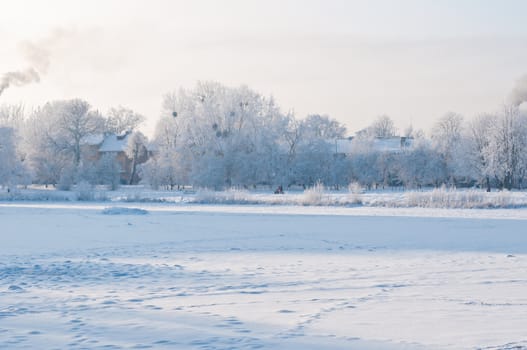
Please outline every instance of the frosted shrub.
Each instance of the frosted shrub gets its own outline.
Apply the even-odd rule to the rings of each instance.
[[[361,194],[363,193],[363,188],[360,183],[356,182],[353,182],[348,185],[348,191],[349,193],[347,197],[350,204],[362,204],[362,198]]]
[[[300,204],[305,205],[322,205],[326,204],[325,188],[323,184],[318,181],[313,187],[306,189],[300,199]]]
[[[65,168],[62,172],[58,181],[57,186],[58,189],[64,191],[70,191],[72,187],[75,182],[76,172],[74,168]]]
[[[405,204],[409,207],[443,208],[459,208],[466,204],[460,193],[455,190],[447,189],[444,185],[440,188],[436,188],[431,191],[419,192],[413,191],[406,194],[406,199]]]
[[[76,186],[77,200],[82,201],[92,201],[96,198],[95,197],[94,189],[92,185],[86,181],[82,181]]]
[[[350,193],[357,194],[362,194],[364,191],[362,185],[358,182],[353,182],[348,185],[348,190]]]
[[[440,188],[436,188],[430,192],[428,198],[425,197],[425,201],[423,203],[425,207],[447,207],[445,208],[453,207],[456,202],[455,198],[456,196],[456,192],[448,189],[444,185]]]
[[[482,206],[485,201],[485,197],[486,193],[483,193],[479,191],[474,190],[470,190],[464,193],[464,202],[466,206],[464,207],[471,207],[475,205]]]
[[[472,190],[462,191],[454,189],[448,189],[444,187],[426,192],[416,192],[414,191],[405,193],[405,199],[401,206],[410,207],[443,208],[506,208],[514,205],[513,197],[511,193],[507,191],[502,191],[498,193],[488,193],[477,190]],[[396,203],[388,202],[390,203],[383,203],[384,206],[400,206]]]
[[[404,206],[413,207],[418,207],[422,206],[422,193],[413,191],[405,193],[405,197]],[[387,206],[396,206],[395,203],[384,203],[386,207]]]
[[[249,203],[253,201],[250,199],[250,195],[248,191],[237,189],[231,188],[233,189],[230,189],[225,192],[226,198],[228,203]]]
[[[216,198],[215,192],[207,188],[203,188],[205,189],[199,189],[196,194],[194,198],[194,202],[199,203],[213,203]]]
[[[496,195],[494,199],[494,203],[493,203],[495,207],[502,207],[500,208],[510,207],[514,205],[514,204],[511,192],[507,191],[508,190],[504,190],[502,191],[501,191]]]
[[[194,202],[198,203],[207,204],[252,204],[257,203],[251,199],[250,193],[248,191],[232,188],[225,191],[218,192],[207,189],[200,189],[197,193],[195,197]]]

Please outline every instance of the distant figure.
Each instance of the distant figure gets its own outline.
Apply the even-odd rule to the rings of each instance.
[[[281,194],[285,193],[283,191],[283,188],[281,184],[280,186],[278,186],[274,192],[274,194]]]

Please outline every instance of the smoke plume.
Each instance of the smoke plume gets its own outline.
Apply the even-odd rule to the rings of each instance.
[[[527,101],[527,75],[525,75],[521,77],[521,78],[517,80],[515,85],[510,95],[510,101],[513,105],[518,106],[523,103]]]
[[[4,90],[11,86],[22,86],[34,82],[40,82],[40,76],[38,72],[33,68],[29,68],[22,71],[14,71],[5,73],[0,81],[0,96]]]
[[[50,56],[48,47],[55,39],[57,35],[55,32],[51,37],[45,39],[38,42],[23,42],[18,46],[29,67],[25,69],[5,73],[0,78],[0,96],[8,88],[12,86],[22,86],[27,84],[40,82],[41,76],[47,72],[49,66]]]

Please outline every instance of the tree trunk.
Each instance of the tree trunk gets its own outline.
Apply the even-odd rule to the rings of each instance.
[[[130,178],[129,183],[129,185],[132,185],[133,183],[136,172],[137,160],[138,155],[138,151],[136,150],[135,149],[134,154],[132,161],[132,166]]]

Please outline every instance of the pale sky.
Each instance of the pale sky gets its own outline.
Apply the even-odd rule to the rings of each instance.
[[[265,95],[273,95],[284,111],[293,110],[299,118],[311,113],[328,114],[345,124],[351,134],[367,125],[380,114],[389,114],[402,130],[411,123],[416,127],[428,129],[438,117],[449,111],[459,112],[469,118],[480,112],[496,110],[505,100],[516,80],[527,72],[527,1],[517,0],[367,0],[363,1],[333,0],[236,0],[148,1],[0,0],[0,74],[27,68],[32,64],[22,48],[28,41],[49,51],[49,67],[39,83],[6,89],[0,97],[0,103],[24,103],[28,109],[47,101],[77,97],[85,99],[104,113],[111,106],[123,105],[143,114],[149,119],[144,129],[149,134],[158,118],[163,94],[182,87],[192,89],[198,80],[214,80],[230,86],[245,84]]]

